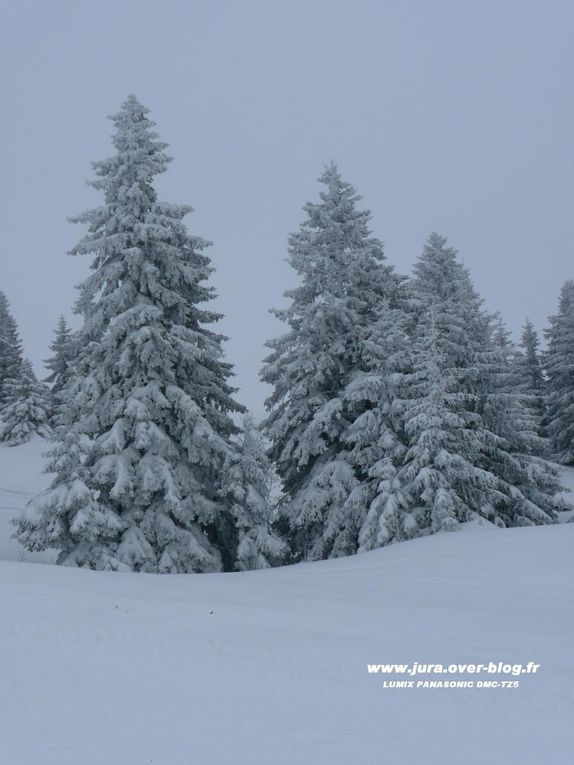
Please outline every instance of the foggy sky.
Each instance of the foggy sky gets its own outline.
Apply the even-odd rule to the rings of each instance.
[[[69,317],[77,283],[88,273],[89,259],[65,255],[84,231],[65,219],[101,202],[98,194],[84,183],[91,175],[90,161],[109,156],[111,124],[106,118],[131,91],[148,106],[174,161],[157,186],[165,201],[192,204],[196,212],[187,219],[191,231],[215,242],[208,252],[216,268],[217,308],[226,314],[219,328],[229,336],[228,357],[236,366],[239,398],[260,416],[266,389],[257,379],[266,340],[283,330],[267,309],[283,304],[281,294],[295,279],[285,259],[287,234],[303,220],[302,204],[318,195],[317,177],[326,161],[337,160],[344,178],[354,184],[373,213],[372,229],[384,241],[387,258],[402,272],[408,272],[430,230],[442,232],[459,251],[489,309],[500,310],[515,334],[527,315],[540,330],[555,307],[561,282],[574,276],[573,250],[574,230],[574,3],[570,0],[258,0],[235,2],[220,0],[72,0],[2,0],[0,34],[0,79],[2,99],[0,285],[11,301],[28,354],[40,372],[59,312]]]

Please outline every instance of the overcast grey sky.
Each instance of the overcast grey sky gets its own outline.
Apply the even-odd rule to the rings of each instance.
[[[227,353],[236,366],[241,399],[260,415],[265,389],[257,380],[265,340],[281,331],[281,325],[267,313],[294,279],[285,261],[287,234],[302,221],[302,203],[317,196],[317,178],[324,163],[334,158],[373,212],[373,231],[384,241],[387,257],[400,271],[408,272],[430,230],[446,234],[462,256],[489,308],[500,310],[515,333],[527,314],[540,329],[555,306],[561,282],[574,275],[574,1],[568,0],[182,0],[2,0],[0,34],[0,75],[3,110],[1,152],[0,286],[10,297],[28,354],[38,367],[46,352],[59,312],[67,314],[76,294],[73,286],[88,272],[88,260],[65,255],[82,231],[65,219],[99,202],[97,193],[85,185],[92,161],[110,154],[110,123],[105,119],[131,91],[149,106],[175,161],[158,186],[166,201],[192,204],[196,212],[187,220],[192,231],[215,242],[209,252],[217,269],[218,307],[227,315],[221,329],[230,336]]]

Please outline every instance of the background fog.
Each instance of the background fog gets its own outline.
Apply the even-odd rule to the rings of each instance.
[[[90,162],[110,154],[110,123],[105,119],[131,91],[148,105],[175,162],[159,183],[160,195],[168,201],[193,204],[196,212],[187,219],[191,230],[215,242],[209,253],[218,272],[214,276],[230,360],[235,363],[241,400],[260,415],[266,388],[257,379],[265,340],[281,332],[281,325],[267,313],[294,279],[285,261],[287,235],[302,219],[301,206],[319,192],[316,180],[324,163],[334,158],[373,212],[373,231],[384,241],[387,257],[400,271],[408,272],[430,230],[446,234],[462,256],[489,308],[501,311],[515,333],[528,315],[540,330],[555,307],[561,282],[574,275],[573,253],[574,223],[574,3],[570,0],[417,0],[301,0],[81,1],[2,0],[0,34],[0,79],[3,108],[1,152],[0,288],[9,296],[28,354],[40,372],[59,312],[69,316],[76,285],[88,271],[88,260],[65,255],[83,231],[65,219],[99,202],[99,196],[84,183],[91,175]]]

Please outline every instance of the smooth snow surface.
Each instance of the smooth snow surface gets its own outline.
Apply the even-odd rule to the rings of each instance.
[[[506,530],[472,523],[459,532],[414,540],[350,558],[250,573],[161,576],[101,573],[19,562],[22,555],[14,541],[7,541],[7,517],[49,479],[37,475],[44,443],[39,442],[0,451],[0,557],[9,559],[0,562],[0,762],[12,765],[382,765],[570,765],[574,760],[571,721],[574,706],[573,595],[574,524]],[[516,689],[383,689],[383,675],[367,674],[367,663],[414,663],[538,662],[542,666],[536,675],[522,675]]]

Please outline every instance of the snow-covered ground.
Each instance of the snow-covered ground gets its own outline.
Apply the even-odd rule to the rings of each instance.
[[[571,726],[574,706],[573,595],[574,524],[503,531],[473,524],[459,532],[421,539],[351,558],[260,572],[182,576],[119,575],[24,563],[6,520],[48,479],[40,475],[42,443],[25,446],[0,450],[0,633],[0,762],[12,765],[292,765],[485,765],[570,765],[574,760]],[[403,689],[383,687],[384,675],[367,673],[367,663],[409,663],[414,661],[436,663],[539,662],[538,673],[519,676],[519,688]]]

